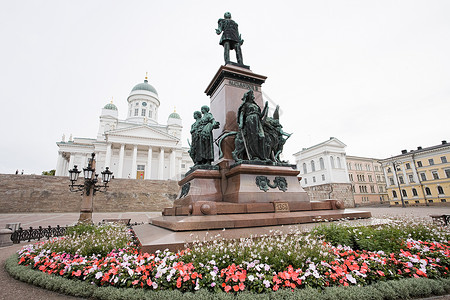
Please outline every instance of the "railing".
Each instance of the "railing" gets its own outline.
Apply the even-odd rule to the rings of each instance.
[[[42,238],[46,237],[46,238],[62,236],[65,235],[66,227],[61,227],[58,225],[55,227],[48,226],[47,228],[43,228],[40,226],[36,229],[31,228],[23,230],[21,227],[19,229],[12,233],[11,238],[14,244],[18,244],[21,241],[25,241],[29,242],[32,240],[39,240]]]

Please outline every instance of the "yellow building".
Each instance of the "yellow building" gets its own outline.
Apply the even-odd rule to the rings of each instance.
[[[402,149],[402,154],[386,159],[380,160],[386,181],[389,200],[391,206],[431,205],[450,204],[450,143],[443,141],[438,145],[425,148],[419,147],[415,150],[408,151]]]

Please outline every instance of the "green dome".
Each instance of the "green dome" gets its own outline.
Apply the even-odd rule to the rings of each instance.
[[[105,109],[114,110],[118,110],[116,106],[112,103],[109,103],[105,105],[104,108]]]
[[[148,84],[148,80],[144,80],[144,82],[142,83],[140,83],[134,86],[131,92],[135,91],[142,90],[153,92],[153,93],[158,94],[156,90],[152,85]]]
[[[170,114],[169,117],[170,118],[177,119],[181,119],[180,115],[178,113],[174,112]]]

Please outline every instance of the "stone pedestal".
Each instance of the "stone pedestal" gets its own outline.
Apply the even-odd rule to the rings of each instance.
[[[236,122],[237,111],[242,102],[242,98],[245,92],[249,90],[253,90],[256,103],[263,109],[263,103],[261,86],[265,81],[267,77],[262,75],[256,74],[245,68],[228,64],[220,67],[205,91],[206,94],[211,97],[210,102],[210,110],[216,121],[220,122],[220,128],[212,132],[215,140],[226,133],[238,130],[237,120]],[[221,145],[225,160],[232,160],[231,152],[234,150],[234,137],[226,137]],[[215,150],[215,163],[217,163],[219,156],[217,147]]]
[[[295,206],[296,210],[311,210],[309,198],[307,194],[300,185],[297,176],[300,173],[291,166],[270,166],[247,164],[242,164],[232,168],[226,174],[228,182],[227,188],[223,196],[224,202],[237,203],[269,203],[280,202],[291,203],[291,207]]]

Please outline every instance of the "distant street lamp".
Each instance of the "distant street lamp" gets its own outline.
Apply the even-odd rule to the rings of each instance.
[[[78,167],[75,164],[73,169],[69,170],[69,177],[71,182],[70,189],[71,192],[77,192],[82,191],[83,196],[81,205],[79,223],[93,223],[92,219],[93,205],[93,197],[97,191],[101,192],[105,192],[108,187],[108,182],[110,182],[113,173],[109,169],[107,166],[105,171],[101,172],[103,185],[98,185],[98,174],[95,174],[95,153],[92,153],[92,156],[89,160],[88,166],[85,168],[83,168],[84,184],[77,185],[74,183],[78,180],[79,174],[82,172],[76,168]]]
[[[405,205],[402,192],[401,189],[399,180],[397,172],[397,167],[401,166],[399,165],[401,164],[397,161],[396,161],[392,162],[392,163],[394,170],[394,172],[396,177],[398,189],[399,189],[399,193],[401,198],[402,206],[404,209]]]

